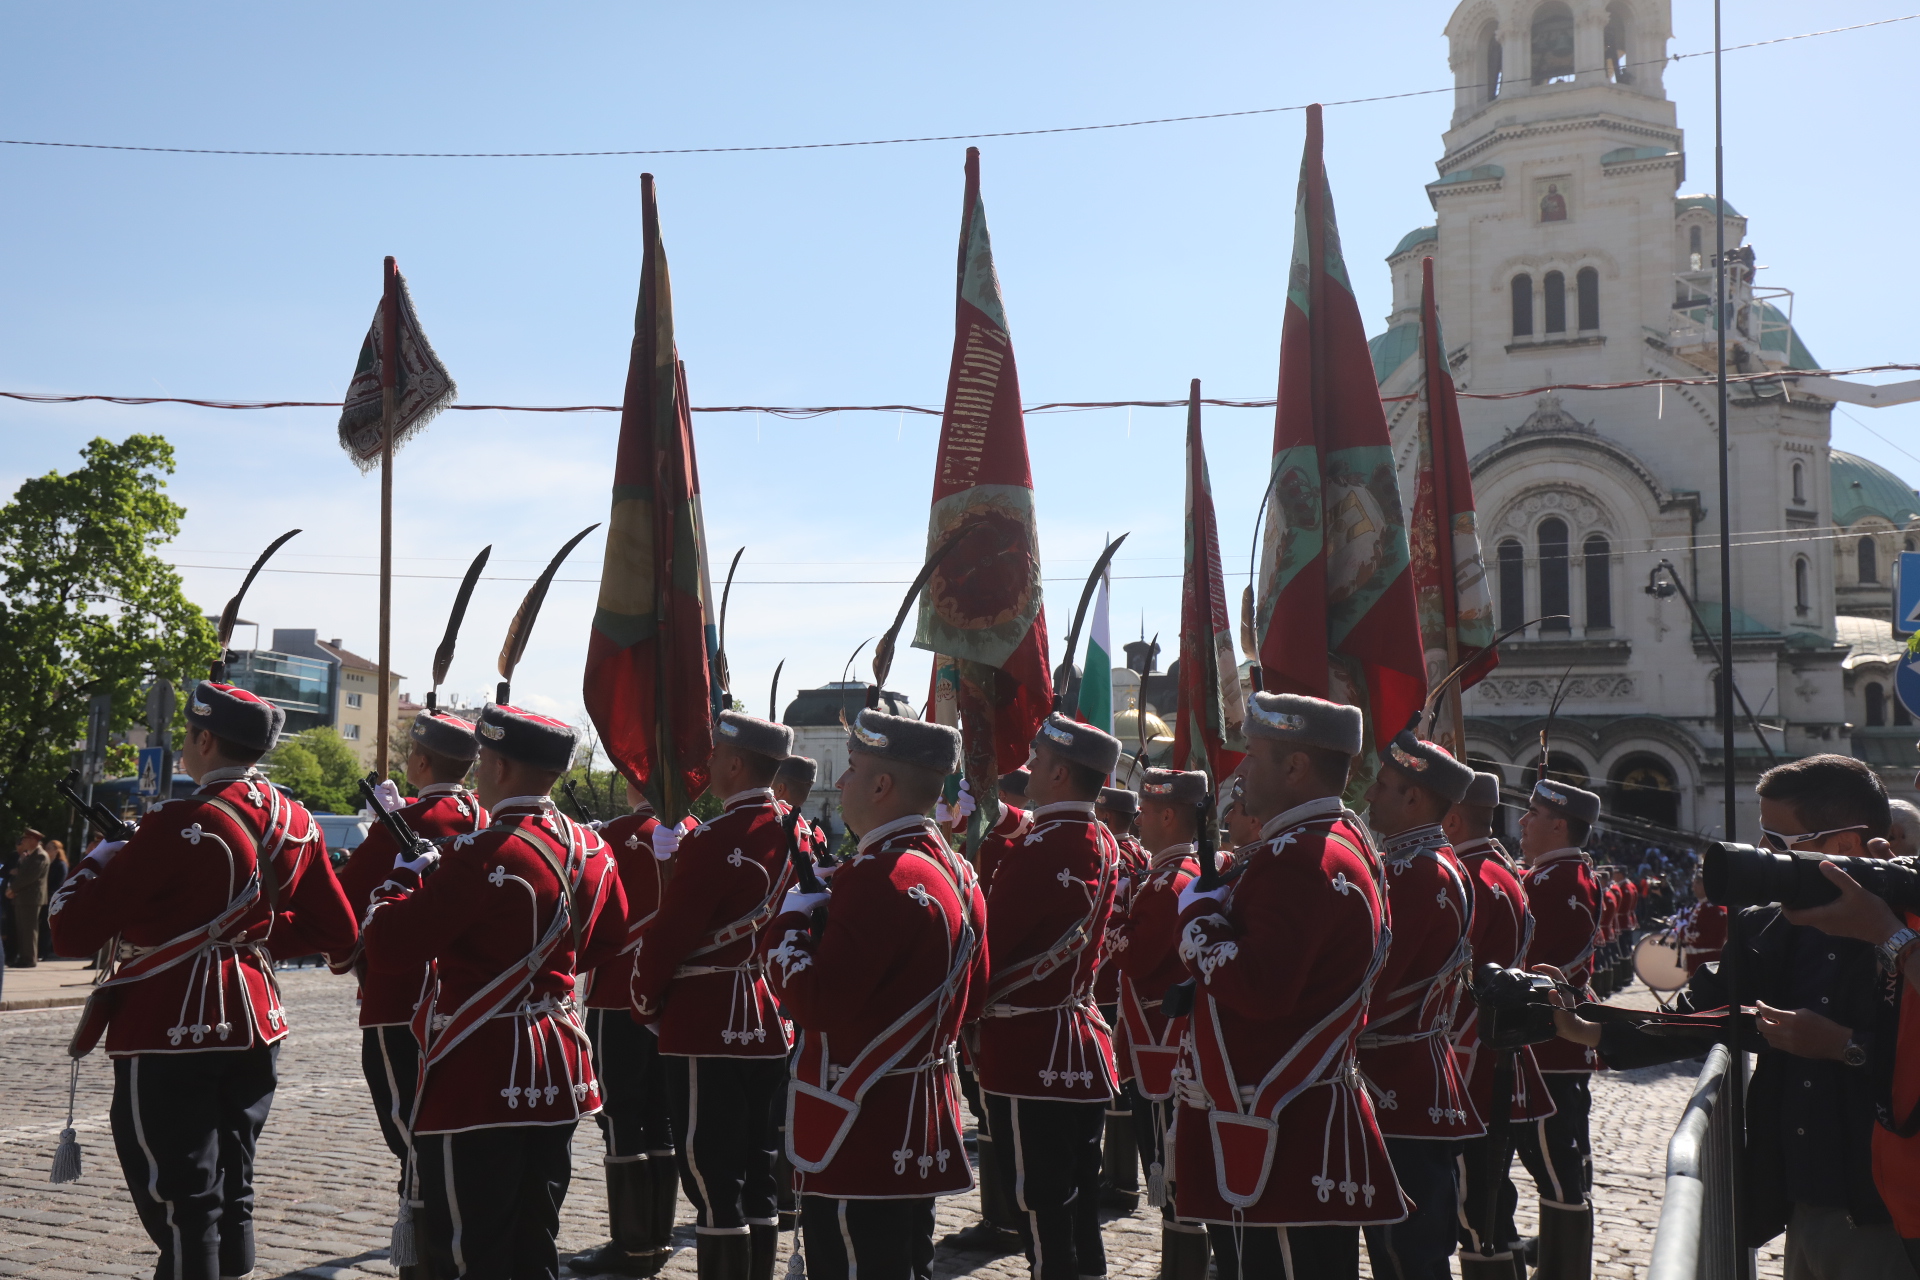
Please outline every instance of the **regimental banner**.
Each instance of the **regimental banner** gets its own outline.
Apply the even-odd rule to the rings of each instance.
[[[391,381],[396,393],[393,449],[418,432],[456,398],[458,389],[423,332],[404,278],[393,268],[392,302],[384,295],[363,344],[344,402],[338,425],[339,441],[363,472],[379,464],[385,442],[382,389]],[[384,358],[389,310],[397,315],[397,358],[390,379]]]
[[[934,570],[921,597],[913,646],[952,658],[963,686],[955,695],[966,737],[990,731],[998,772],[1024,764],[1032,735],[1051,708],[1052,693],[1032,483],[1016,367],[979,189],[979,150],[968,148],[958,269],[955,338],[936,466],[927,548],[930,558],[961,525],[975,526]],[[976,768],[986,755],[975,742],[967,751]]]
[[[1179,657],[1180,675],[1171,767],[1184,770],[1206,769],[1216,787],[1243,759],[1246,747],[1242,734],[1245,705],[1234,648],[1231,619],[1226,598],[1217,525],[1201,428],[1200,386],[1197,379],[1191,383],[1188,410],[1185,509],[1185,537]]]
[[[1318,105],[1310,107],[1295,219],[1295,237],[1284,318],[1269,501],[1256,604],[1256,629],[1264,688],[1270,691],[1302,693],[1360,707],[1368,721],[1368,758],[1359,778],[1371,777],[1374,754],[1421,709],[1427,689],[1403,513],[1388,434],[1362,322],[1344,264],[1322,153],[1322,118]]]

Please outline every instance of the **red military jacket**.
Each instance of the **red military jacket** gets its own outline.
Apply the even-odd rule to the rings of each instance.
[[[428,973],[424,962],[388,968],[365,964],[359,965],[360,1002],[359,1025],[364,1027],[409,1024],[424,994]],[[421,787],[417,797],[396,812],[410,830],[443,845],[449,838],[482,830],[487,826],[487,813],[473,794],[458,784],[448,783]],[[353,911],[364,918],[376,891],[391,875],[396,853],[394,842],[383,824],[375,822],[339,873],[341,886]]]
[[[1593,1000],[1590,984],[1593,956],[1600,937],[1601,902],[1588,857],[1577,848],[1565,848],[1545,855],[1526,870],[1522,883],[1536,925],[1527,956],[1530,965],[1545,964],[1557,967],[1584,999]],[[1534,1047],[1539,1069],[1545,1073],[1590,1072],[1600,1067],[1597,1050],[1558,1038]]]
[[[1687,908],[1675,925],[1682,951],[1682,961],[1689,974],[1702,964],[1721,960],[1727,939],[1727,917],[1726,908],[1705,902],[1698,902]]]
[[[1109,1099],[1116,1084],[1110,1033],[1094,1006],[1092,990],[1119,876],[1119,850],[1110,832],[1094,818],[1092,802],[1057,802],[1032,810],[1030,829],[997,860],[987,892],[989,941],[993,972],[975,1059],[981,1088],[1002,1095],[1034,1099],[1084,1101]]]
[[[962,1140],[953,1064],[959,1027],[979,1013],[988,980],[985,899],[966,860],[949,848],[931,821],[916,814],[881,825],[863,836],[856,852],[834,874],[823,927],[816,931],[805,913],[782,913],[759,937],[770,985],[799,1031],[786,1119],[787,1150],[805,1194],[864,1199],[918,1198],[967,1190],[973,1183]]]
[[[278,1041],[287,1034],[287,1018],[272,974],[273,958],[350,951],[356,935],[355,920],[326,856],[321,832],[305,808],[272,787],[256,768],[211,771],[193,796],[167,802],[143,816],[134,835],[105,859],[89,853],[48,904],[53,943],[63,955],[90,955],[114,938],[146,952],[117,967],[114,984],[94,999],[107,1003],[106,1049],[110,1056],[248,1048]],[[263,880],[255,871],[263,861],[272,874]]]
[[[1598,939],[1603,944],[1610,945],[1618,936],[1622,925],[1623,913],[1623,895],[1619,886],[1609,883],[1602,888],[1596,879],[1596,887],[1600,889],[1600,913]]]
[[[1358,1047],[1359,1067],[1370,1088],[1383,1135],[1400,1138],[1452,1140],[1480,1136],[1486,1129],[1466,1090],[1452,1048],[1451,1031],[1469,976],[1473,889],[1442,828],[1436,824],[1401,832],[1382,846],[1392,944],[1373,989]]]
[[[1627,928],[1636,929],[1640,926],[1640,909],[1642,901],[1642,889],[1634,879],[1628,878],[1622,885],[1625,901],[1624,923]]]
[[[1119,937],[1119,926],[1130,910],[1133,891],[1140,876],[1148,869],[1151,860],[1137,838],[1130,834],[1114,835],[1120,858],[1119,877],[1094,989],[1095,1002],[1103,1009],[1117,1004],[1119,997],[1119,971],[1114,961],[1114,949]],[[1129,1070],[1123,1058],[1117,1063],[1121,1079],[1127,1078]],[[1111,1028],[1116,1037],[1121,1033],[1117,1025]]]
[[[1505,968],[1524,968],[1534,926],[1515,867],[1498,841],[1487,837],[1457,845],[1455,851],[1473,881],[1475,903],[1470,934],[1473,972],[1489,962]],[[1492,1095],[1496,1056],[1480,1044],[1478,1008],[1470,998],[1464,1001],[1454,1023],[1454,1049],[1474,1106],[1484,1122],[1491,1123],[1494,1116]],[[1508,1116],[1511,1121],[1528,1121],[1550,1117],[1556,1109],[1546,1090],[1530,1045],[1516,1050]]]
[[[790,1043],[755,950],[755,935],[771,921],[790,878],[783,821],[787,810],[766,787],[729,796],[722,812],[682,837],[657,914],[641,935],[631,987],[631,1010],[637,1022],[658,1024],[661,1052],[679,1056],[785,1057]]]
[[[998,863],[1012,850],[1027,833],[1032,823],[1032,813],[1001,803],[999,816],[983,837],[977,853],[977,861],[979,880],[982,886],[990,886]]]
[[[650,804],[642,803],[638,808],[607,823],[599,832],[616,861],[626,901],[626,942],[621,951],[582,978],[585,1008],[629,1009],[634,956],[645,928],[658,912],[662,895],[664,864],[654,856],[652,833],[660,823]]]
[[[1121,1077],[1134,1079],[1139,1090],[1150,1099],[1170,1097],[1186,1018],[1168,1019],[1161,1012],[1162,1000],[1170,988],[1187,980],[1186,966],[1179,954],[1180,929],[1179,892],[1200,873],[1193,843],[1174,844],[1152,856],[1148,870],[1134,883],[1128,913],[1115,924],[1111,952],[1119,979],[1120,1024],[1116,1049]]]
[[[1374,870],[1378,863],[1364,825],[1333,796],[1288,809],[1264,825],[1260,840],[1236,850],[1238,870],[1223,899],[1195,899],[1182,914],[1180,953],[1198,984],[1189,1036],[1194,1049],[1182,1071],[1175,1125],[1176,1210],[1181,1219],[1246,1225],[1371,1224],[1401,1221],[1408,1213],[1368,1094],[1356,1078],[1355,1048],[1369,997],[1392,940]]]
[[[496,804],[486,830],[456,837],[426,880],[398,867],[378,890],[365,925],[364,942],[370,965],[395,968],[432,962],[432,991],[412,1022],[423,1049],[423,1077],[412,1127],[415,1133],[440,1133],[509,1126],[569,1124],[600,1109],[600,1096],[575,995],[576,974],[605,960],[624,944],[625,899],[613,861],[597,833],[561,814],[547,797],[519,796]],[[556,865],[569,879],[565,894]]]

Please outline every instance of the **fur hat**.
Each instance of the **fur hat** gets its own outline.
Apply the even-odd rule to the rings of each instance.
[[[1530,799],[1559,816],[1591,824],[1600,816],[1601,796],[1555,779],[1546,779],[1537,782]]]
[[[471,762],[476,759],[479,745],[474,726],[464,719],[441,712],[423,711],[416,715],[409,729],[409,739],[429,752],[454,760]]]
[[[220,738],[263,753],[275,745],[285,720],[285,710],[243,688],[211,681],[203,681],[195,686],[187,707],[189,728],[210,730]]]
[[[494,751],[510,760],[555,773],[566,772],[571,766],[577,739],[575,728],[563,721],[510,705],[489,703],[483,710],[476,726],[480,747]]]
[[[1027,796],[1027,786],[1031,775],[1029,770],[1023,767],[1001,775],[997,781],[997,790],[1001,796],[1025,800]]]
[[[1094,770],[1104,776],[1112,773],[1121,752],[1121,744],[1117,738],[1089,724],[1073,720],[1055,711],[1041,723],[1033,739],[1035,747],[1045,745],[1065,759]]]
[[[1208,775],[1202,771],[1183,771],[1155,768],[1148,771],[1141,785],[1141,802],[1158,802],[1193,806],[1205,801],[1210,789]]]
[[[1389,743],[1385,762],[1404,772],[1413,782],[1455,804],[1466,798],[1475,775],[1471,767],[1459,761],[1438,744],[1418,738],[1411,730],[1404,730]]]
[[[723,743],[779,761],[785,760],[791,753],[793,730],[785,725],[729,710],[720,712],[715,727],[715,745]]]
[[[810,792],[818,777],[818,763],[814,760],[805,756],[789,755],[779,763],[775,776],[776,784],[783,784],[803,792]]]
[[[1296,746],[1319,748],[1351,756],[1359,754],[1362,748],[1364,721],[1359,708],[1297,694],[1256,692],[1248,700],[1242,729],[1249,738],[1265,738]]]
[[[959,731],[947,725],[862,708],[849,726],[848,750],[917,767],[942,776],[952,772],[960,761],[961,739]]]
[[[1501,779],[1496,773],[1476,771],[1473,775],[1473,779],[1464,798],[1465,803],[1476,806],[1489,807],[1497,807],[1500,803],[1500,793]]]
[[[1135,792],[1125,788],[1105,787],[1101,791],[1095,804],[1118,817],[1132,818],[1138,814],[1140,798]]]

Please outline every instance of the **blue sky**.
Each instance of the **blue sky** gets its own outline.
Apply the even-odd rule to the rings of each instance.
[[[624,376],[639,263],[639,172],[657,174],[682,347],[695,404],[939,403],[951,344],[953,262],[964,142],[721,155],[519,160],[406,160],[185,156],[0,147],[0,389],[238,398],[337,399],[378,296],[380,256],[397,254],[427,329],[470,403],[616,403]],[[10,6],[0,18],[0,130],[7,138],[292,150],[539,150],[756,145],[1032,128],[1286,105],[1447,86],[1443,3],[1320,5],[975,4],[959,11],[901,5],[111,5]],[[1291,112],[1230,120],[983,141],[984,192],[1026,400],[1176,398],[1197,375],[1210,396],[1271,396],[1303,115]],[[1904,243],[1920,182],[1886,140],[1911,117],[1919,22],[1729,54],[1727,186],[1811,350],[1830,367],[1915,360],[1915,324],[1886,247]],[[848,652],[887,623],[922,549],[937,419],[843,414],[804,421],[706,414],[696,419],[713,557],[747,546],[730,625],[737,694],[759,713],[777,661],[786,691],[838,678]],[[0,486],[72,463],[87,438],[157,430],[180,451],[173,489],[191,513],[171,552],[196,600],[216,610],[255,551],[286,527],[303,527],[244,610],[268,628],[313,626],[368,656],[376,650],[377,487],[338,450],[329,412],[0,405]],[[423,675],[464,561],[490,540],[495,576],[529,578],[569,534],[605,513],[615,415],[446,414],[397,461],[397,584],[395,668]],[[1115,641],[1144,627],[1177,645],[1181,411],[1120,409],[1028,419],[1055,633],[1106,534],[1134,533],[1115,565]],[[1384,253],[1432,213],[1424,195],[1451,103],[1440,94],[1327,110],[1328,161],[1349,262],[1372,332],[1389,305]],[[573,714],[601,554],[596,533],[561,572],[515,685],[528,702]],[[1206,428],[1229,570],[1243,569],[1272,427],[1270,411],[1212,410]],[[1729,5],[1728,44],[1900,15],[1903,0]],[[1834,416],[1834,442],[1920,481],[1920,406]],[[480,696],[524,582],[483,582],[447,690]],[[1667,71],[1688,139],[1688,190],[1708,189],[1712,173],[1711,63],[1698,57]],[[1710,6],[1681,0],[1672,52],[1710,47]],[[925,656],[904,647],[891,684],[924,692]]]

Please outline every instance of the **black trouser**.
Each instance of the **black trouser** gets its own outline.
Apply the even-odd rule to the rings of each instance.
[[[383,1139],[402,1165],[401,1195],[406,1197],[405,1168],[408,1152],[408,1134],[416,1095],[419,1046],[408,1024],[362,1027],[361,1063]]]
[[[1158,1169],[1159,1188],[1163,1193],[1161,1216],[1164,1223],[1173,1223],[1176,1217],[1173,1206],[1171,1153],[1165,1149],[1166,1129],[1172,1122],[1174,1102],[1172,1098],[1156,1101],[1144,1098],[1135,1087],[1131,1094],[1134,1134],[1140,1162],[1146,1173],[1146,1191],[1150,1200],[1155,1189],[1156,1165]]]
[[[778,1225],[773,1149],[789,1076],[785,1058],[666,1057],[682,1188],[696,1209],[696,1233],[748,1235],[750,1225]]]
[[[114,1089],[109,1119],[121,1167],[142,1225],[159,1250],[155,1280],[209,1280],[246,1274],[254,1265],[252,1168],[256,1143],[274,1098],[278,1045],[239,1050],[141,1054],[114,1059]]]
[[[659,1052],[657,1035],[636,1023],[626,1010],[590,1009],[586,1011],[586,1027],[592,1047],[592,1058],[603,1107],[595,1118],[605,1139],[607,1164],[656,1157],[671,1159],[674,1147],[667,1061]]]
[[[1359,1230],[1349,1226],[1276,1227],[1209,1224],[1207,1229],[1220,1280],[1357,1280],[1359,1263]]]
[[[1365,1234],[1375,1275],[1400,1280],[1449,1280],[1456,1233],[1455,1143],[1448,1140],[1425,1140],[1390,1137],[1384,1139],[1397,1180],[1415,1206],[1408,1218],[1399,1223],[1366,1227]]]
[[[1535,1183],[1540,1200],[1578,1209],[1586,1203],[1593,1183],[1589,1136],[1590,1096],[1590,1072],[1555,1072],[1544,1074],[1548,1094],[1557,1108],[1555,1115],[1544,1120],[1514,1126],[1517,1152]]]
[[[1030,1226],[1033,1274],[1039,1280],[1072,1280],[1079,1276],[1101,1276],[1107,1272],[1098,1213],[1101,1150],[1107,1099],[1081,1102],[1025,1099],[984,1091],[995,1141],[993,1154]]]
[[[1531,1126],[1526,1122],[1512,1123],[1497,1155],[1494,1151],[1495,1140],[1491,1135],[1462,1142],[1457,1148],[1456,1179],[1458,1190],[1458,1242],[1463,1255],[1483,1259],[1505,1259],[1519,1238],[1514,1218],[1519,1195],[1510,1174],[1515,1132]],[[1496,1236],[1488,1248],[1481,1241],[1486,1226],[1489,1189],[1499,1199],[1495,1226]]]
[[[809,1280],[926,1280],[932,1280],[935,1203],[933,1197],[906,1199],[837,1199],[805,1194],[800,1201],[800,1219],[805,1238],[805,1258]]]
[[[416,1135],[416,1155],[425,1207],[420,1249],[430,1274],[494,1280],[555,1280],[560,1266],[555,1243],[561,1209],[570,1182],[570,1145],[577,1122],[552,1125],[515,1125],[453,1133]]]

